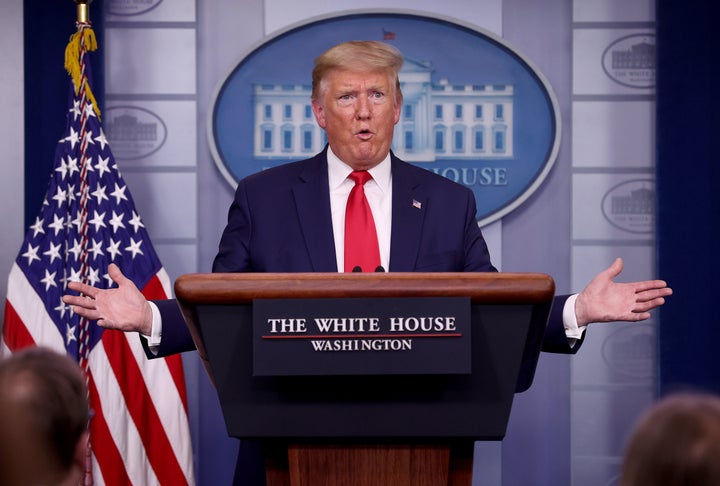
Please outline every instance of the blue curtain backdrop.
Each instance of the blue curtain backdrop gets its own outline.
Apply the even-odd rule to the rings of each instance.
[[[25,155],[25,184],[24,219],[26,227],[33,223],[44,198],[52,167],[57,141],[64,129],[67,109],[70,78],[64,68],[64,51],[70,37],[76,30],[77,10],[73,0],[36,1],[25,0],[23,4],[24,53]],[[90,6],[90,19],[100,47],[91,56],[93,79],[93,91],[101,109],[104,107],[103,16],[103,1],[94,1]]]
[[[699,389],[720,392],[720,316],[716,307],[720,291],[720,243],[718,239],[720,216],[720,156],[718,149],[720,126],[720,63],[720,32],[717,27],[720,11],[719,3],[703,0],[657,0],[658,65],[657,74],[657,159],[659,275],[670,283],[675,292],[661,312],[659,339],[659,390],[661,395],[680,389]]]

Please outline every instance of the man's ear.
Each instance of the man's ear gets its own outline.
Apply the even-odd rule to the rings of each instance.
[[[73,467],[78,467],[81,471],[85,471],[86,465],[88,448],[89,436],[89,431],[86,430],[82,433],[75,446],[75,450],[73,456]]]
[[[394,115],[394,123],[396,124],[399,122],[403,103],[403,98],[402,93],[398,94],[395,100]]]
[[[312,109],[315,116],[317,122],[320,127],[324,129],[327,125],[325,116],[324,115],[324,111],[322,106],[317,100],[313,99],[312,102]]]

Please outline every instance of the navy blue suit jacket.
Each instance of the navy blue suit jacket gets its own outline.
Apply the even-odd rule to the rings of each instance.
[[[331,220],[326,149],[315,157],[258,172],[240,181],[228,217],[213,266],[213,272],[338,272]],[[476,205],[473,192],[467,188],[429,171],[404,162],[391,154],[392,174],[392,222],[389,272],[478,272],[497,271],[492,265],[486,244],[476,221]],[[157,302],[163,318],[162,340],[156,357],[194,349],[194,345],[175,300]],[[570,348],[563,327],[561,313],[566,296],[556,297],[543,344],[543,351],[575,353],[581,342]]]

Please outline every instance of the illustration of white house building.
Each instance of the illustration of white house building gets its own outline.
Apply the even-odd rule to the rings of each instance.
[[[511,158],[513,154],[513,85],[453,84],[444,78],[434,85],[431,80],[432,68],[431,63],[407,60],[399,74],[403,98],[401,116],[395,130],[392,149],[397,156],[412,162],[431,162],[438,159],[469,160],[487,158]],[[291,158],[307,157],[320,151],[326,143],[325,133],[315,122],[310,103],[311,87],[307,85],[256,84],[254,90],[254,157],[258,159]]]

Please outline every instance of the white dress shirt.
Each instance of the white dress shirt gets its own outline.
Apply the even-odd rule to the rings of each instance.
[[[372,212],[378,239],[381,266],[387,271],[389,264],[392,216],[392,179],[390,157],[389,153],[382,162],[368,171],[373,178],[364,184],[364,191]],[[344,272],[344,239],[346,206],[349,194],[356,183],[347,177],[354,170],[343,162],[328,148],[328,176],[334,240],[336,252],[337,267],[339,272]]]

